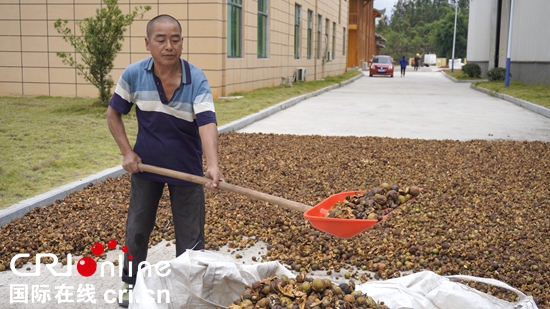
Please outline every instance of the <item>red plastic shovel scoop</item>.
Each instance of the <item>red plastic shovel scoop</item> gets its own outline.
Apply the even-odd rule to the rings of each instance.
[[[304,204],[250,189],[219,181],[218,186],[219,189],[247,196],[253,199],[259,200],[279,205],[290,209],[299,211],[304,213],[304,218],[310,221],[313,226],[318,229],[329,234],[342,238],[350,238],[377,224],[379,220],[329,218],[325,216],[332,207],[338,202],[344,201],[347,196],[363,193],[360,191],[349,191],[336,194],[329,197],[314,207]],[[203,185],[212,181],[207,178],[186,173],[144,164],[139,164],[140,171],[162,175]]]

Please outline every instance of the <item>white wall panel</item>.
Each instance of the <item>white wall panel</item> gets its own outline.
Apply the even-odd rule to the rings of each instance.
[[[550,61],[550,1],[546,0],[514,0],[513,30],[511,55],[512,61]],[[508,27],[502,30],[507,34]],[[506,16],[506,20],[510,19]]]
[[[488,61],[490,57],[490,49],[492,45],[491,38],[491,33],[492,29],[491,24],[491,17],[493,13],[493,0],[477,0],[470,2],[470,9],[468,27],[468,34],[467,57],[468,61]]]

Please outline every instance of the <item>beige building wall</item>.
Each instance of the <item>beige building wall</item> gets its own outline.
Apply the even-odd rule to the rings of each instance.
[[[343,73],[346,68],[346,34],[344,30],[347,26],[349,4],[347,0],[298,0],[294,1],[268,0],[268,57],[260,60],[257,56],[257,1],[243,0],[243,54],[241,58],[228,58],[226,53],[227,45],[227,0],[150,1],[144,0],[118,0],[119,6],[124,13],[129,13],[134,7],[148,5],[153,8],[142,19],[137,18],[127,30],[122,50],[117,56],[111,76],[116,81],[127,65],[149,56],[144,43],[145,27],[148,20],[159,14],[170,14],[179,20],[182,25],[184,38],[183,58],[203,69],[209,80],[214,97],[224,96],[237,91],[248,91],[258,88],[280,85],[282,77],[292,76],[298,67],[306,68],[306,81]],[[56,52],[74,52],[73,48],[63,40],[54,27],[55,21],[60,18],[68,20],[74,31],[78,31],[75,22],[95,15],[96,10],[105,4],[100,0],[1,0],[0,6],[0,95],[43,95],[73,97],[98,97],[98,91],[81,77],[75,69],[62,63]],[[329,20],[328,48],[332,51],[332,41],[336,41],[334,59],[328,62],[316,58],[316,45],[317,13],[322,15],[322,33],[324,38],[326,20]],[[294,13],[296,4],[301,6],[302,13],[301,26],[300,59],[294,59]],[[307,10],[312,10],[314,15],[313,48],[313,59],[307,59]],[[335,22],[335,40],[331,36]]]

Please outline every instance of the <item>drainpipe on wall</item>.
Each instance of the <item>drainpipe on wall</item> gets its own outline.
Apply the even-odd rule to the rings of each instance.
[[[190,37],[190,26],[189,22],[190,18],[189,13],[190,9],[189,8],[189,1],[186,1],[185,4],[187,13],[186,20],[186,24],[187,24],[186,28],[187,33],[185,35],[186,39]],[[186,47],[187,53],[186,51],[185,59],[188,61],[192,61],[188,58],[190,58],[190,46],[189,44],[190,40],[188,39],[183,41],[186,43]]]
[[[227,95],[226,90],[226,86],[227,64],[227,39],[228,41],[227,32],[228,34],[227,27],[227,6],[226,2],[221,3],[222,7],[222,16],[225,16],[225,22],[222,23],[222,33],[226,35],[225,36],[226,40],[220,40],[222,44],[221,51],[222,49],[222,69],[221,84],[222,84],[221,88],[221,92],[220,96],[225,96]]]
[[[318,79],[317,78],[317,54],[316,52],[313,58],[314,58],[314,73],[313,71],[314,80]],[[317,15],[318,17],[318,0],[316,0],[315,3],[315,14],[314,19],[317,19],[318,21]],[[316,32],[315,33],[315,37],[317,37]],[[318,46],[321,46],[321,44],[318,44]],[[318,24],[317,27],[320,27]]]
[[[502,4],[502,0],[498,0],[497,3],[496,30],[495,51],[493,56],[494,58],[494,65],[493,67],[495,68],[499,66],[500,50],[500,45],[501,25]]]
[[[512,36],[513,16],[514,4],[514,0],[511,0],[510,12],[509,27],[508,35],[507,50],[506,69],[505,88],[509,88],[510,70],[510,66],[511,60],[510,60]]]

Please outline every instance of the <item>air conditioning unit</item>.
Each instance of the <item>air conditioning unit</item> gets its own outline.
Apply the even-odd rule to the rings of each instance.
[[[295,76],[296,74],[296,78],[295,78],[297,82],[304,81],[306,81],[306,68],[302,68],[297,68],[296,71]]]
[[[327,51],[326,56],[326,60],[329,61],[334,59],[333,56],[333,55],[332,51],[328,50],[330,51]]]

